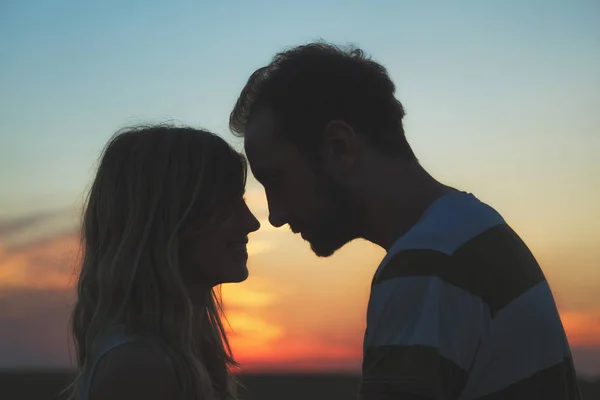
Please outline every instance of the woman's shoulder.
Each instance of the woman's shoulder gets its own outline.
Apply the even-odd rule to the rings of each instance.
[[[137,398],[157,400],[177,398],[178,394],[178,385],[176,373],[166,353],[157,341],[147,340],[138,340],[125,343],[108,351],[98,363],[94,374],[90,392],[90,400],[97,400],[110,398],[115,400]]]

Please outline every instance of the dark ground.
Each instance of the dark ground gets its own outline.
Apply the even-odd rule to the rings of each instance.
[[[357,376],[328,374],[314,375],[245,375],[240,378],[248,391],[248,396],[244,397],[249,400],[348,400],[355,399],[358,383]],[[67,372],[15,372],[5,371],[0,373],[0,400],[44,400],[59,399],[56,395],[67,385],[71,375]],[[592,382],[580,381],[583,400],[600,400],[600,381]]]

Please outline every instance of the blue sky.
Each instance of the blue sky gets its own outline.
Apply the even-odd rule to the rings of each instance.
[[[409,138],[429,167],[442,173],[450,162],[461,176],[473,169],[463,161],[492,165],[480,169],[481,174],[507,169],[515,175],[514,160],[533,169],[536,179],[561,158],[566,160],[554,174],[573,176],[589,168],[599,144],[597,136],[600,126],[596,112],[600,103],[600,3],[593,1],[455,1],[397,1],[295,2],[289,6],[281,2],[111,1],[90,3],[74,1],[4,1],[0,7],[0,175],[0,216],[25,213],[33,209],[62,206],[76,198],[89,180],[94,160],[110,135],[120,127],[138,122],[172,120],[203,126],[231,139],[227,129],[227,116],[244,81],[254,69],[266,63],[277,50],[321,37],[337,43],[357,43],[388,68],[398,87],[398,98],[406,105]],[[463,160],[467,152],[473,160]]]

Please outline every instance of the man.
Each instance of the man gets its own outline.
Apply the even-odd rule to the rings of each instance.
[[[436,181],[419,164],[405,137],[402,121],[405,111],[394,95],[395,87],[384,67],[366,57],[360,49],[344,49],[325,43],[312,43],[280,53],[268,65],[252,73],[230,116],[231,131],[245,137],[245,148],[253,173],[266,189],[271,224],[277,227],[286,224],[310,244],[314,253],[325,258],[355,238],[365,238],[388,251],[373,278],[368,308],[360,396],[363,400],[389,399],[579,399],[570,349],[549,287],[532,253],[496,211],[472,196]]]

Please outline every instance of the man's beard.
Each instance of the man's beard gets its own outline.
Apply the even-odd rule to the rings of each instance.
[[[360,222],[363,215],[363,206],[344,188],[332,179],[317,171],[317,195],[321,200],[322,206],[316,215],[310,221],[303,224],[301,231],[304,237],[310,244],[312,250],[318,257],[329,257],[346,244],[355,239],[361,237],[360,228]]]

